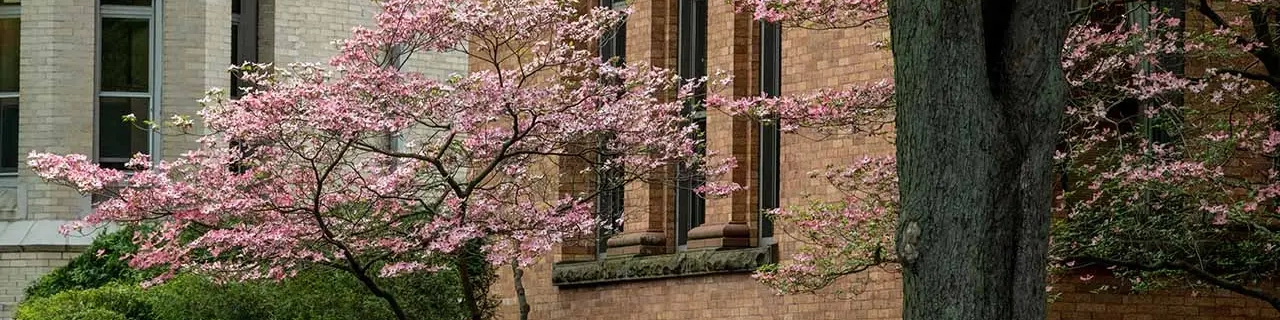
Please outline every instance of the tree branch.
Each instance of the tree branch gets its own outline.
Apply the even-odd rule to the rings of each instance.
[[[1274,87],[1280,87],[1280,78],[1264,74],[1256,73],[1242,70],[1230,69],[1218,69],[1219,72],[1231,74],[1239,76],[1246,79],[1264,81]]]
[[[1268,44],[1264,46],[1254,48],[1248,52],[1265,65],[1270,73],[1280,67],[1274,47]],[[1217,28],[1231,28],[1225,19],[1214,10],[1209,4],[1208,0],[1200,0],[1196,10],[1210,20]],[[1266,27],[1260,29],[1254,28],[1255,35],[1261,36],[1271,34]],[[1238,35],[1235,39],[1241,43],[1246,43],[1250,40]],[[1255,18],[1261,18],[1262,25],[1266,25],[1265,17],[1254,17],[1254,24],[1256,25],[1260,22]],[[1254,11],[1258,8],[1250,7],[1251,17]],[[1263,43],[1272,42],[1267,39],[1262,39]]]
[[[1121,267],[1134,270],[1145,271],[1153,271],[1176,270],[1184,272],[1213,285],[1230,291],[1266,302],[1276,309],[1280,311],[1280,298],[1271,293],[1252,288],[1220,277],[1196,266],[1181,260],[1149,264],[1095,257],[1073,257],[1064,260],[1082,263],[1090,263]]]

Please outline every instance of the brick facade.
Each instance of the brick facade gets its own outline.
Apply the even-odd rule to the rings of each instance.
[[[95,1],[71,0],[27,0],[21,2],[19,155],[35,150],[62,153],[94,154],[97,56],[94,45],[97,41],[99,10]],[[27,168],[24,160],[17,175],[0,175],[0,320],[10,320],[25,287],[41,275],[66,263],[92,240],[92,236],[65,238],[56,233],[57,225],[83,216],[89,209],[89,199],[68,188],[44,183]],[[164,1],[158,20],[163,22],[157,37],[161,51],[159,66],[161,95],[158,104],[163,118],[178,114],[193,115],[199,108],[197,101],[212,87],[226,88],[231,80],[227,70],[231,60],[231,1]],[[332,42],[347,37],[354,26],[370,24],[377,9],[374,3],[366,0],[307,1],[298,0],[259,0],[258,60],[264,62],[324,62],[338,51]],[[406,64],[406,69],[441,78],[466,71],[465,57],[458,53],[417,53]],[[165,136],[160,143],[162,157],[173,157],[196,146],[193,136]]]
[[[553,269],[584,260],[580,246],[566,245],[523,274],[533,319],[901,319],[901,282],[898,273],[876,270],[844,278],[837,286],[860,288],[851,294],[778,296],[743,272],[557,286],[553,284]],[[1218,290],[1200,292],[1164,291],[1135,295],[1122,292],[1092,293],[1100,283],[1082,283],[1071,278],[1054,286],[1059,298],[1050,305],[1049,319],[1273,319],[1280,316],[1274,309],[1256,300]],[[782,94],[806,92],[891,77],[892,53],[869,44],[889,40],[888,31],[880,27],[822,31],[785,29],[783,35]],[[706,223],[690,232],[689,250],[718,248],[717,243],[698,245],[693,232],[722,229],[731,224],[745,225],[751,229],[751,246],[758,246],[757,186],[758,128],[748,121],[712,111],[708,121],[708,149],[736,156],[740,167],[726,177],[749,188],[729,198],[708,200]],[[839,192],[820,179],[809,179],[807,173],[864,156],[893,154],[892,137],[825,137],[817,132],[802,132],[782,136],[780,167],[780,199],[783,206],[800,204],[806,195],[829,199]],[[733,13],[725,1],[708,1],[708,73],[723,69],[734,76],[735,85],[729,89],[733,95],[746,96],[759,94],[759,26],[746,15]],[[623,234],[612,239],[606,259],[620,261],[637,252],[657,256],[676,252],[672,188],[635,182],[626,189],[626,222]],[[675,68],[678,0],[634,1],[627,23],[627,59]],[[493,291],[502,298],[500,316],[514,319],[518,313],[509,270],[503,267]],[[785,259],[799,244],[780,229],[775,234],[778,256]],[[662,242],[644,251],[627,247],[644,235]]]
[[[17,303],[22,300],[25,287],[47,273],[67,263],[80,253],[76,252],[0,252],[0,319],[9,319],[16,310]]]

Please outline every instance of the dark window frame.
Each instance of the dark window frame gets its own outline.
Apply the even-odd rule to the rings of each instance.
[[[14,73],[12,77],[15,81],[10,91],[0,86],[0,175],[16,175],[20,155],[18,150],[19,118],[20,107],[19,94],[19,88],[21,79],[19,57],[15,56],[11,68]],[[0,20],[13,20],[15,26],[18,31],[13,40],[12,48],[20,48],[14,51],[16,55],[20,55],[21,37],[21,9],[20,2],[0,3]],[[7,63],[0,60],[0,64]]]
[[[678,74],[683,79],[698,79],[707,76],[707,0],[681,0],[679,4],[678,53]],[[689,168],[682,165],[676,169],[675,211],[677,228],[676,232],[677,248],[684,248],[688,242],[688,232],[705,222],[706,213],[705,199],[693,191],[705,183],[705,178],[698,174],[696,168]],[[694,138],[700,142],[696,149],[699,154],[705,155],[705,142],[707,123],[706,112],[703,104],[705,97],[705,86],[695,88],[694,96],[685,101],[685,114],[698,128],[694,133]]]
[[[760,134],[759,155],[760,159],[758,171],[759,195],[759,245],[769,245],[772,240],[774,228],[773,222],[764,212],[780,207],[780,172],[781,134],[776,119],[773,121],[763,122],[759,129]],[[770,97],[780,96],[781,92],[782,45],[781,40],[781,26],[775,23],[761,22],[761,43],[760,88],[763,94]]]
[[[233,0],[232,15],[232,32],[231,65],[238,65],[248,62],[257,62],[258,47],[259,11],[258,0]],[[228,91],[231,97],[240,97],[243,93],[240,88],[244,85],[240,83],[239,74],[233,73],[230,80],[231,87]]]
[[[606,151],[606,145],[613,139],[606,134],[597,140],[598,155],[595,171],[595,185],[596,199],[595,203],[597,220],[596,237],[596,254],[600,257],[605,255],[608,247],[607,240],[611,237],[623,231],[622,221],[625,202],[625,172],[623,168],[605,168],[601,166],[617,156]],[[620,65],[626,63],[626,22],[625,18],[619,24],[604,34],[599,43],[599,55],[603,61]],[[626,1],[602,0],[599,5],[605,8],[617,10],[626,6]]]

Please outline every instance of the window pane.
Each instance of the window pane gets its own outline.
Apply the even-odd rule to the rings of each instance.
[[[144,19],[102,18],[102,91],[135,92],[148,92],[149,68],[149,21]]]
[[[235,14],[240,14],[242,11],[242,5],[241,0],[232,0],[232,13]]]
[[[18,165],[18,113],[19,111],[17,98],[0,99],[0,172],[16,172]]]
[[[0,92],[18,92],[18,81],[19,73],[18,69],[19,61],[19,34],[20,24],[18,19],[0,19]]]
[[[103,97],[100,100],[98,131],[99,161],[104,167],[122,168],[124,163],[134,154],[148,151],[148,131],[136,127],[148,119],[149,111],[149,98],[125,98]],[[126,123],[121,119],[127,114],[133,114],[137,120],[133,123]]]
[[[232,23],[231,40],[231,65],[239,65],[245,62],[240,53],[240,43],[239,36],[240,28],[238,23]],[[240,88],[239,80],[240,72],[235,72],[230,75],[230,90],[229,92],[232,97],[240,97],[243,93]]]
[[[122,5],[145,6],[151,6],[152,2],[151,0],[101,0],[100,4],[105,5]]]
[[[0,0],[0,5],[20,5],[20,0],[2,0],[1,2]]]

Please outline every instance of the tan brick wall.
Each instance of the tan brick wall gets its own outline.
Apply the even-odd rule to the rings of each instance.
[[[15,314],[18,302],[22,300],[23,292],[28,285],[46,273],[65,264],[80,253],[76,252],[0,252],[0,320],[11,320]]]
[[[94,92],[96,21],[94,2],[74,0],[51,0],[47,1],[27,1],[22,4],[20,70],[19,155],[25,155],[33,150],[63,153],[92,154],[94,140],[93,136]],[[20,165],[19,182],[27,191],[27,209],[25,215],[12,219],[74,219],[82,214],[86,202],[80,195],[69,189],[44,183],[30,172],[23,161]],[[31,51],[25,48],[40,48]]]
[[[208,89],[213,87],[228,88],[231,76],[226,70],[231,62],[231,1],[166,1],[164,7],[163,17],[164,23],[162,49],[162,81],[163,91],[160,120],[168,120],[170,116],[177,114],[194,117],[200,107],[197,101],[203,97]],[[164,135],[162,145],[162,158],[172,158],[197,147],[195,135]]]
[[[372,1],[358,0],[308,1],[304,0],[259,0],[264,15],[272,20],[264,23],[259,32],[262,46],[259,57],[263,61],[274,61],[279,63],[300,62],[326,63],[338,51],[334,41],[346,39],[354,26],[372,26],[379,9]],[[444,53],[420,52],[411,56],[404,69],[442,78],[452,73],[463,73],[466,69],[466,56],[458,52]]]
[[[259,56],[259,60],[283,63],[296,62],[314,62],[325,63],[337,51],[333,41],[344,39],[350,34],[351,28],[357,25],[368,25],[372,23],[372,18],[377,12],[377,8],[371,1],[355,0],[315,1],[295,0],[260,0],[260,6],[269,14],[271,21],[270,26],[264,25],[264,29],[260,31],[260,38],[265,52]]]

